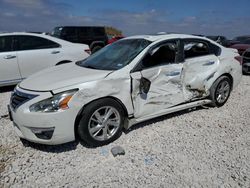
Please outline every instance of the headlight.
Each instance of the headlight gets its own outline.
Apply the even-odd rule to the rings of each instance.
[[[78,90],[79,89],[74,89],[76,90],[72,90],[64,92],[57,94],[52,97],[39,102],[32,105],[29,108],[31,112],[55,112],[60,110],[64,110],[68,108],[68,103],[72,97]]]

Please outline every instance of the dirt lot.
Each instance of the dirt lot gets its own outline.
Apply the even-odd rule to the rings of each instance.
[[[12,122],[8,119],[6,106],[10,96],[10,90],[0,93],[0,175],[0,186],[7,187],[11,186],[16,187],[81,187],[189,187],[250,187],[250,76],[244,76],[238,88],[234,90],[228,102],[222,108],[199,108],[163,117],[137,125],[131,130],[125,133],[116,141],[109,145],[97,148],[89,148],[78,142],[74,142],[58,146],[49,146],[35,145],[24,146],[13,131]],[[123,147],[127,153],[123,156],[113,157],[110,151],[112,147],[118,145]]]

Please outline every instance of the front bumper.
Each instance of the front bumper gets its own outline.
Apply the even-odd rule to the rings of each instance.
[[[71,106],[69,109],[57,112],[48,113],[34,112],[30,112],[29,107],[33,104],[40,101],[48,98],[53,95],[49,92],[34,92],[28,91],[18,88],[18,92],[19,91],[26,93],[38,95],[38,96],[32,99],[21,105],[15,110],[10,106],[9,111],[10,109],[10,116],[12,117],[15,131],[20,138],[23,138],[32,142],[51,145],[61,144],[75,140],[75,134],[74,127],[75,119],[80,109],[75,108]]]

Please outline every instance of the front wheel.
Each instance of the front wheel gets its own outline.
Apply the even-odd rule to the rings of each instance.
[[[95,147],[104,145],[109,143],[113,141],[118,138],[121,134],[124,123],[125,117],[123,109],[119,103],[112,99],[104,99],[98,100],[93,102],[86,106],[82,114],[82,116],[78,126],[78,133],[81,139],[83,140],[88,144]]]
[[[224,105],[228,99],[230,95],[232,87],[232,84],[230,79],[226,76],[221,76],[223,77],[220,77],[215,81],[210,90],[210,97],[212,101],[212,105],[215,106],[219,107]]]

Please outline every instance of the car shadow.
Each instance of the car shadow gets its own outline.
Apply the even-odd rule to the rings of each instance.
[[[8,86],[0,87],[0,93],[3,93],[13,91],[15,87],[15,85],[11,86]]]
[[[209,108],[208,106],[199,106],[197,107],[196,107],[180,111],[164,115],[148,120],[132,125],[129,129],[125,130],[124,131],[125,134],[127,134],[132,131],[142,128],[146,126],[148,126],[155,123],[163,121],[167,119],[174,118],[172,117],[177,117],[191,112],[192,111],[196,111],[203,110]]]
[[[77,146],[79,143],[79,141],[68,142],[68,143],[57,145],[49,145],[34,143],[27,140],[21,138],[20,140],[22,143],[24,147],[29,147],[33,149],[38,150],[45,152],[52,153],[61,153],[70,151],[75,150]]]
[[[62,144],[56,145],[49,145],[34,143],[24,139],[20,139],[24,147],[28,147],[45,152],[52,153],[62,153],[71,151],[76,149],[79,144],[84,147],[90,149],[92,149],[97,148],[88,145],[84,142],[77,138],[76,141],[74,141]]]

